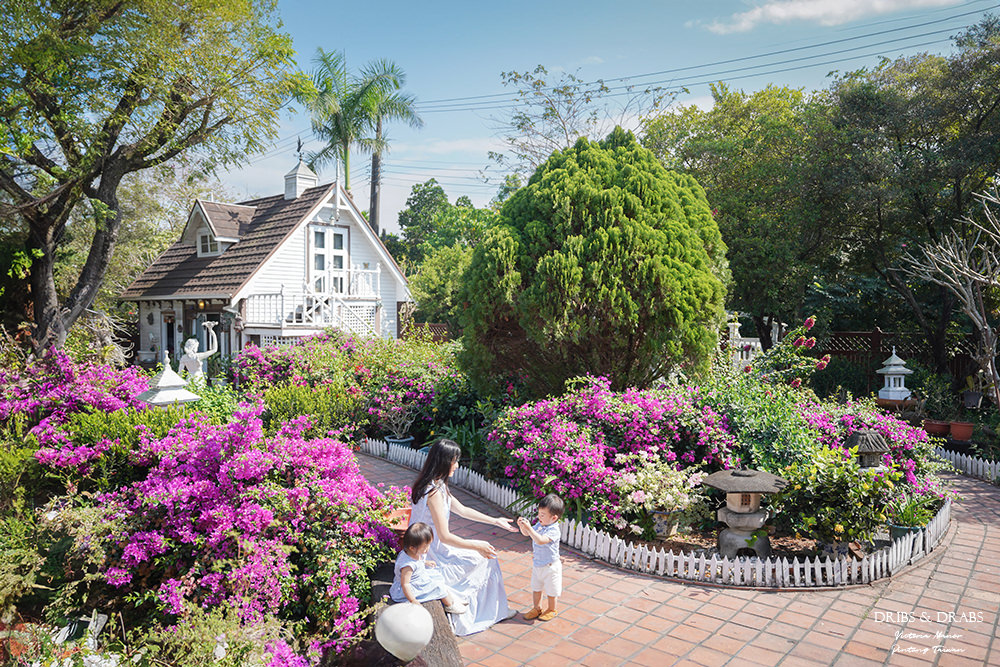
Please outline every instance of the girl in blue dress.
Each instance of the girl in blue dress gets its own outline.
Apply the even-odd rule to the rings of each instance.
[[[435,561],[446,585],[470,605],[468,613],[449,616],[455,635],[463,636],[484,630],[492,625],[513,615],[508,605],[502,576],[494,547],[484,540],[469,540],[461,537],[450,531],[450,517],[452,512],[468,520],[499,527],[511,532],[517,532],[510,519],[489,516],[464,505],[450,494],[446,482],[458,467],[461,450],[452,440],[441,439],[432,444],[423,468],[412,486],[411,498],[413,503],[410,525],[420,522],[429,524],[435,533],[426,557]]]
[[[390,589],[390,596],[393,601],[400,602],[408,601],[415,604],[441,599],[447,613],[454,614],[462,614],[468,610],[468,605],[458,599],[454,593],[448,589],[440,572],[436,567],[436,563],[426,559],[434,535],[432,529],[427,524],[419,522],[410,525],[402,537],[402,549],[397,557],[394,568],[394,579]]]

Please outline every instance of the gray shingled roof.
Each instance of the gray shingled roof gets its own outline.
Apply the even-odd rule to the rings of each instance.
[[[219,294],[234,295],[279,245],[297,226],[313,207],[334,188],[334,183],[308,189],[295,199],[287,200],[281,195],[240,203],[239,207],[253,207],[252,215],[249,219],[234,206],[209,202],[202,202],[215,225],[217,219],[229,230],[238,229],[240,240],[217,257],[197,257],[197,247],[176,242],[163,253],[122,293],[121,298],[134,301],[151,298],[178,297],[195,297],[207,294]],[[230,235],[217,228],[219,235]]]
[[[208,217],[211,226],[217,236],[235,238],[240,238],[248,229],[253,220],[255,207],[242,204],[231,204],[199,200],[202,208]]]

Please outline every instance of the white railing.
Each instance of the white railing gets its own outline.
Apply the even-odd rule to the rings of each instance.
[[[960,472],[968,476],[983,480],[994,485],[1000,486],[1000,462],[986,460],[981,458],[955,452],[938,447],[934,451],[941,458],[947,461]]]
[[[628,570],[688,581],[720,585],[777,588],[832,587],[868,583],[897,573],[903,568],[921,559],[936,546],[947,532],[951,522],[951,500],[947,501],[926,527],[898,538],[889,545],[858,560],[846,557],[784,558],[776,559],[740,558],[730,559],[714,555],[679,553],[634,544],[574,520],[565,520],[562,525],[562,542],[587,555]],[[461,465],[449,482],[506,509],[521,499],[514,490],[491,481]],[[413,469],[421,469],[427,453],[379,440],[367,439],[361,443],[361,451]]]
[[[313,281],[321,277],[326,290],[346,299],[357,298],[363,299],[378,298],[381,291],[381,266],[379,262],[374,270],[360,268],[355,265],[350,269],[329,269],[324,272],[312,273]]]
[[[320,328],[335,327],[361,335],[378,335],[377,317],[377,299],[347,300],[336,294],[314,292],[305,287],[302,292],[292,293],[283,289],[277,293],[250,295],[246,302],[246,326],[291,327],[298,326]]]

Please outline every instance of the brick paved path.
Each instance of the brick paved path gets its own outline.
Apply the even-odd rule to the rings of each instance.
[[[867,587],[815,592],[773,592],[725,589],[675,583],[636,573],[624,572],[563,548],[564,588],[559,617],[549,622],[527,622],[519,616],[475,635],[459,639],[465,664],[478,666],[531,665],[542,667],[565,665],[607,666],[642,665],[651,667],[745,665],[787,666],[834,665],[847,667],[877,665],[920,665],[963,666],[1000,665],[999,613],[1000,603],[1000,488],[956,475],[953,482],[963,499],[954,505],[952,529],[933,553],[900,575]],[[530,545],[526,537],[456,518],[452,529],[463,537],[488,540],[497,548],[511,606],[523,613],[530,608]],[[358,455],[362,471],[370,481],[409,486],[415,472],[370,456]],[[459,489],[453,490],[463,503],[494,515],[499,510]]]

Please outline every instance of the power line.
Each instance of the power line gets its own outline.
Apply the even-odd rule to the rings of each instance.
[[[732,81],[761,76],[765,76],[821,66],[839,64],[870,57],[884,55],[878,52],[873,52],[850,57],[792,67],[781,68],[764,72],[727,77],[727,81]],[[465,111],[481,111],[498,110],[508,108],[507,104],[497,105],[479,105],[458,106],[448,109],[437,109],[425,110],[420,113],[431,113]],[[665,91],[678,91],[688,87],[716,83],[720,79],[714,78],[697,81],[688,81],[669,86]],[[908,48],[919,48],[949,41],[945,39],[939,39],[908,46]],[[627,90],[619,93],[610,93],[603,96],[606,98],[623,96],[631,93]],[[670,81],[650,82],[652,83],[671,83]],[[807,58],[795,59],[802,60]]]
[[[694,70],[739,62],[744,62],[777,55],[819,48],[836,44],[859,40],[932,25],[998,8],[1000,4],[996,4],[989,7],[973,11],[956,14],[943,18],[907,26],[877,31],[851,37],[847,37],[816,44],[772,51],[754,55],[728,59],[702,64],[669,69],[642,74],[618,77],[581,83],[585,86],[618,81],[624,81]],[[419,103],[417,107],[469,100],[511,97],[511,93],[497,93],[493,94],[431,100]],[[912,36],[889,41],[879,44],[886,44],[918,37]],[[550,92],[558,87],[553,86],[541,90]],[[946,32],[956,28],[952,27],[938,32]],[[821,54],[813,57],[823,57]]]

